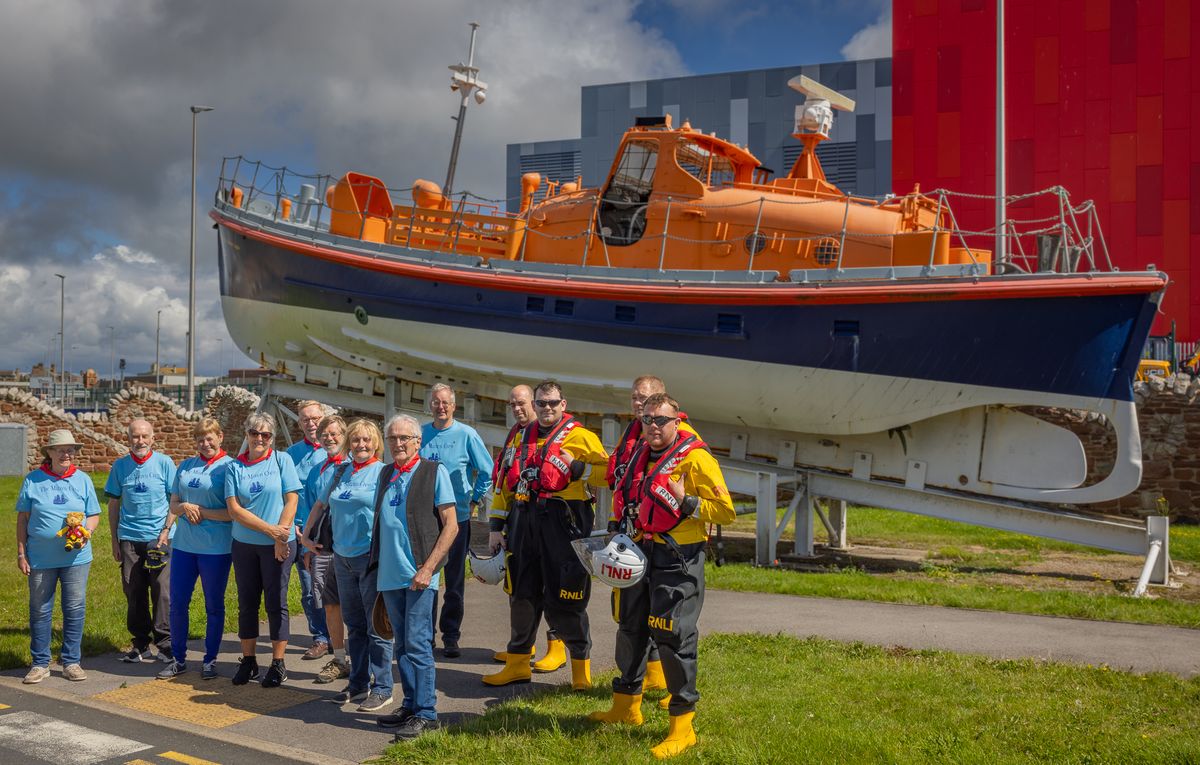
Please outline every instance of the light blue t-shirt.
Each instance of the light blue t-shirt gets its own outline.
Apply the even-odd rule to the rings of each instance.
[[[210,464],[197,455],[182,462],[178,469],[172,491],[181,501],[212,510],[226,510],[224,495],[225,476],[232,459],[222,451]],[[198,524],[194,524],[181,515],[175,522],[176,531],[173,546],[177,549],[195,554],[219,555],[231,553],[232,522],[202,518]]]
[[[456,420],[449,427],[438,431],[431,422],[422,427],[422,443],[419,455],[424,459],[441,463],[449,473],[455,498],[457,520],[461,523],[470,518],[470,503],[480,501],[490,488],[493,459],[482,439],[474,429]]]
[[[324,463],[327,457],[327,453],[325,449],[306,440],[295,443],[286,450],[286,454],[292,459],[298,476],[307,489],[308,481],[314,467],[318,467]],[[307,491],[303,490],[299,493],[295,518],[295,525],[301,528],[306,524],[311,508],[311,502]]]
[[[100,509],[96,493],[90,477],[82,471],[69,470],[67,476],[61,478],[40,468],[28,474],[22,483],[16,503],[17,513],[28,513],[26,552],[27,561],[32,569],[46,569],[75,566],[89,563],[93,560],[92,545],[90,541],[79,550],[66,551],[63,537],[55,536],[64,526],[68,512],[81,512],[88,516],[100,515]]]
[[[409,484],[414,470],[401,474],[397,470],[386,488],[380,507],[380,535],[377,591],[405,589],[411,586],[413,577],[422,561],[414,561],[411,543],[408,535],[406,501]],[[456,503],[449,474],[444,465],[438,464],[435,487],[435,503],[438,507]],[[437,589],[441,573],[431,577],[430,588]]]
[[[343,557],[358,557],[369,553],[374,522],[374,502],[379,475],[385,464],[377,460],[359,467],[350,466],[343,473],[341,479],[329,494],[329,510],[331,514],[333,538],[333,551]],[[335,467],[324,472],[329,477],[322,481],[322,486],[328,486],[337,471]]]
[[[285,454],[272,450],[269,454],[251,463],[244,462],[245,453],[230,463],[225,476],[224,493],[225,498],[236,497],[241,506],[268,524],[278,524],[284,508],[284,494],[291,492],[299,493],[302,487],[291,459]],[[232,538],[245,544],[274,545],[274,538],[234,522],[232,528]],[[293,523],[288,537],[289,541],[295,540],[295,526]]]
[[[324,499],[328,483],[337,472],[342,462],[329,462],[327,458],[320,463],[313,466],[308,475],[303,481],[304,485],[304,498],[307,503],[311,514],[311,508],[318,502]]]
[[[120,500],[120,514],[118,528],[118,539],[130,541],[155,541],[164,527],[169,510],[169,497],[175,478],[176,468],[171,459],[162,453],[153,451],[141,465],[129,454],[120,458],[113,463],[105,487],[106,495]]]

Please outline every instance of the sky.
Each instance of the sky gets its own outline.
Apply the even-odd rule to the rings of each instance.
[[[126,358],[129,374],[150,369],[159,325],[162,365],[186,364],[191,175],[191,104],[215,107],[197,119],[196,222],[197,374],[253,365],[228,335],[220,307],[215,233],[207,216],[223,157],[244,156],[310,173],[369,172],[393,187],[408,187],[415,178],[443,179],[459,101],[449,90],[447,65],[466,60],[470,21],[480,22],[475,61],[489,87],[486,104],[469,108],[454,186],[485,197],[502,197],[506,143],[578,137],[582,85],[887,56],[891,50],[890,0],[848,3],[835,0],[547,0],[404,2],[397,0],[206,0],[200,3],[147,0],[0,0],[0,246],[0,369],[23,369],[58,358],[60,311],[63,307],[66,367],[109,375],[111,358]]]

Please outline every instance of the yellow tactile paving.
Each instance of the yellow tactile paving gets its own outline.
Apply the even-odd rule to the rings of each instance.
[[[10,705],[0,703],[0,710],[12,708],[11,707]]]
[[[238,687],[222,681],[207,682],[197,679],[191,683],[177,680],[167,681],[152,680],[98,694],[92,698],[110,702],[129,708],[212,728],[222,728],[312,700],[315,695],[285,687],[264,689],[256,683]]]
[[[155,765],[155,763],[142,759],[133,759],[135,760],[126,761],[123,765]]]
[[[163,758],[172,760],[189,765],[221,765],[218,763],[173,751],[167,751],[158,755]]]

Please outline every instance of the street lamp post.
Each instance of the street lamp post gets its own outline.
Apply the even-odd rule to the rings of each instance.
[[[65,353],[65,275],[56,273],[54,275],[60,279],[60,352],[59,375],[61,392],[59,401],[60,406],[64,405],[66,397],[66,379],[64,375]]]
[[[197,114],[212,111],[213,107],[192,105],[190,109],[192,116],[192,150],[190,228],[190,256],[188,336],[187,341],[187,410],[194,411],[194,372],[195,364],[194,341],[196,325],[195,284],[195,239],[196,177]]]
[[[116,381],[115,368],[115,327],[109,324],[110,334],[110,385],[115,388]]]
[[[160,358],[159,352],[160,348],[160,340],[161,318],[162,309],[158,309],[156,320],[156,334],[155,357],[155,378],[156,392],[161,386],[161,381]]]

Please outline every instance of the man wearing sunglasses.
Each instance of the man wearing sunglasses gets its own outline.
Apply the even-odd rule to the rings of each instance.
[[[530,660],[541,612],[557,637],[563,641],[571,659],[573,690],[590,689],[590,633],[586,608],[590,597],[590,577],[570,543],[591,533],[594,523],[593,499],[589,487],[604,486],[608,456],[599,438],[567,413],[567,402],[558,383],[546,380],[534,389],[535,420],[525,428],[519,449],[507,471],[499,477],[497,490],[510,497],[508,518],[491,525],[493,532],[507,532],[511,630],[504,669],[483,678],[485,684],[496,686],[531,680]]]
[[[640,725],[645,659],[651,638],[660,649],[669,695],[670,728],[666,738],[650,750],[657,759],[672,757],[692,747],[696,741],[692,720],[699,696],[696,689],[698,622],[704,596],[704,549],[707,539],[705,523],[729,523],[735,519],[735,511],[719,465],[701,440],[681,430],[679,404],[662,392],[646,398],[641,408],[642,439],[614,493],[614,514],[633,527],[648,563],[644,577],[621,592],[618,605],[619,628],[616,646],[616,662],[621,675],[613,681],[613,702],[609,711],[592,713],[591,719],[601,722]]]

